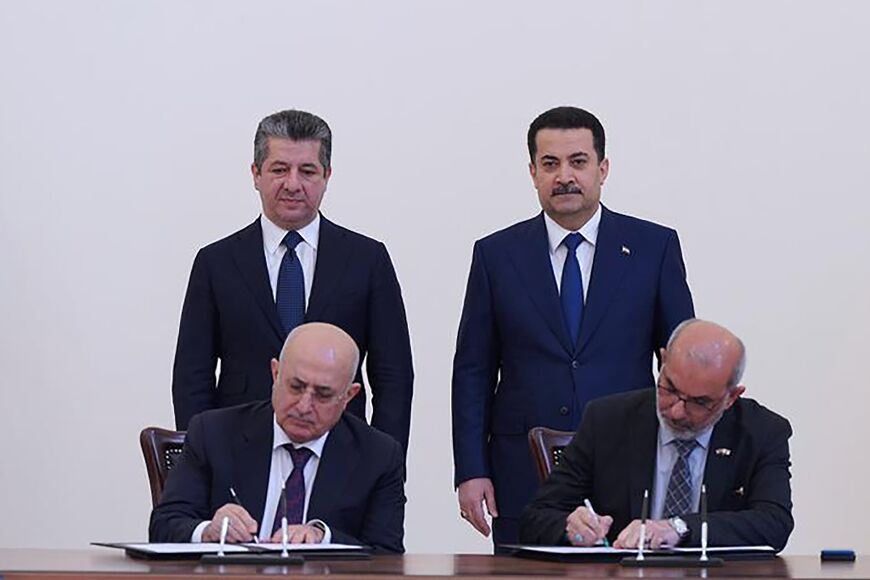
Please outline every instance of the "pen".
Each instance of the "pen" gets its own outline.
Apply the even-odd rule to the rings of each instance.
[[[233,487],[230,485],[229,490],[233,503],[242,507],[243,506],[238,497]],[[258,537],[257,533],[252,534],[253,538],[253,543],[259,543]]]
[[[592,516],[597,526],[600,522],[599,518],[592,505],[590,500],[588,498],[584,498],[584,504],[585,506]],[[603,541],[605,547],[609,547],[610,544],[605,534]]]

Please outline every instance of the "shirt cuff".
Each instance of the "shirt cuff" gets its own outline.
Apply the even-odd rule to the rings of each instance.
[[[190,542],[193,543],[202,543],[202,535],[205,529],[211,522],[210,520],[200,522],[192,532]]]
[[[306,525],[310,525],[318,528],[323,531],[323,537],[320,543],[323,544],[331,544],[331,531],[328,525],[320,519],[315,519],[308,521]]]

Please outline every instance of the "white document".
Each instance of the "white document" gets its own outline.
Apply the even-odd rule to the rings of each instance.
[[[563,555],[633,555],[637,553],[637,549],[619,549],[611,547],[598,546],[590,547],[560,546],[542,546],[520,545],[514,547],[524,551]],[[706,548],[708,553],[743,553],[747,552],[760,553],[775,553],[774,549],[769,546],[718,546]],[[673,553],[682,553],[701,554],[701,547],[680,547],[676,548],[666,548],[659,550],[644,550],[645,554],[654,555],[658,553],[664,554]]]
[[[114,544],[115,547],[140,551],[144,553],[163,554],[208,554],[220,552],[221,546],[219,543],[125,543],[123,544]],[[249,551],[244,545],[229,544],[225,544],[223,550],[226,553],[245,553]]]
[[[363,550],[362,546],[356,545],[338,544],[333,543],[329,544],[288,544],[287,547],[288,552],[321,551],[334,551]],[[256,551],[279,552],[283,551],[283,547],[281,543],[247,543],[241,545]]]

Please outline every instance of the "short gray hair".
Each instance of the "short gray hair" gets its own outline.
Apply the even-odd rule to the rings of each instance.
[[[745,345],[739,337],[728,331],[736,341],[736,345],[739,350],[739,358],[737,363],[734,367],[728,380],[727,387],[732,390],[739,385],[745,370],[747,358]],[[682,332],[688,327],[696,323],[705,321],[697,318],[691,318],[680,323],[672,332],[666,346],[666,350],[670,351],[673,344]]]
[[[268,156],[268,138],[272,137],[289,139],[295,141],[319,140],[320,144],[319,160],[325,171],[330,168],[332,135],[330,127],[324,120],[316,115],[304,111],[291,109],[277,112],[270,115],[261,120],[256,131],[254,142],[254,163],[258,172],[262,170],[262,164]]]

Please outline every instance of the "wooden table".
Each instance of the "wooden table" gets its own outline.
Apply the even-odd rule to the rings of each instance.
[[[480,580],[520,577],[524,580],[559,577],[569,578],[602,579],[624,578],[637,579],[717,578],[870,579],[870,558],[859,557],[855,563],[820,563],[818,556],[793,556],[757,561],[726,562],[723,568],[699,569],[630,569],[611,563],[569,563],[534,561],[505,556],[471,555],[428,555],[376,556],[369,560],[334,562],[318,561],[296,566],[203,566],[195,562],[151,562],[127,558],[122,551],[95,547],[81,550],[0,549],[0,579],[8,580],[44,578],[68,580],[90,578],[129,580],[133,576],[147,576],[148,580],[174,579],[238,578],[256,576],[289,576],[294,577],[327,575],[337,580],[360,578],[367,580],[395,579],[410,576],[417,580],[450,576]]]

